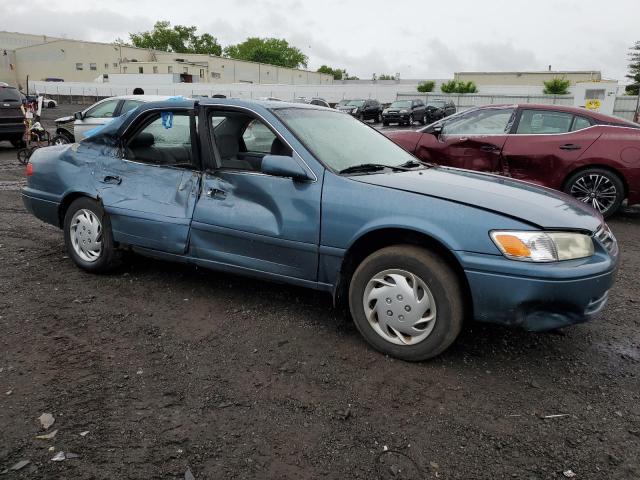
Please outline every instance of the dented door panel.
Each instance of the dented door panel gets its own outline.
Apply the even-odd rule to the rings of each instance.
[[[105,162],[98,170],[95,175],[98,194],[102,200],[106,212],[110,214],[114,240],[126,244],[150,248],[177,254],[186,252],[191,218],[196,202],[201,174],[190,170],[171,167],[164,167],[114,159],[110,162]]]
[[[199,258],[300,279],[315,280],[317,276],[318,246],[319,238],[321,182],[295,182],[289,178],[276,177],[257,173],[230,171],[219,171],[214,174],[205,174],[200,196],[193,217],[190,244],[190,255]]]

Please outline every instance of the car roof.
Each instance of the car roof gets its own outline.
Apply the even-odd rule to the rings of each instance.
[[[569,113],[591,118],[597,121],[608,123],[613,123],[619,125],[628,125],[636,128],[638,125],[628,120],[621,118],[586,109],[587,108],[564,105],[558,105],[526,103],[524,104],[498,105],[489,105],[478,107],[479,109],[498,108],[512,108],[516,107],[522,109],[544,110]]]

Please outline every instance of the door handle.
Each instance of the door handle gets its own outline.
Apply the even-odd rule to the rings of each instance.
[[[580,145],[572,144],[565,144],[561,146],[560,145],[560,149],[565,150],[578,150],[582,148]]]
[[[113,175],[108,175],[104,177],[103,182],[103,183],[119,185],[122,181],[121,177]]]
[[[226,197],[226,192],[222,190],[214,188],[209,188],[205,193],[207,197],[217,199],[225,199]]]
[[[480,150],[484,152],[490,152],[495,153],[499,151],[499,149],[497,146],[491,145],[484,145],[480,147]]]

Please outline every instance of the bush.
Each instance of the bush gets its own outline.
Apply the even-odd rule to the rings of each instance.
[[[474,82],[470,81],[468,82],[464,82],[455,80],[451,80],[446,82],[441,85],[441,89],[443,93],[457,93],[461,94],[470,93],[477,93],[477,88]]]
[[[419,83],[417,87],[417,91],[423,93],[425,93],[432,92],[435,86],[435,82],[430,80],[428,81],[424,81]]]
[[[565,95],[569,93],[568,89],[570,85],[570,81],[564,77],[560,78],[557,77],[548,81],[544,81],[544,88],[543,93],[546,94],[561,95]]]

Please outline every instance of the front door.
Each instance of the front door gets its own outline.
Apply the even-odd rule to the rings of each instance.
[[[91,107],[83,113],[83,118],[74,120],[74,136],[77,143],[84,138],[87,132],[106,123],[116,116],[119,105],[122,100],[114,99],[107,99],[109,100],[102,101]]]
[[[111,220],[113,235],[116,242],[178,254],[186,253],[190,222],[197,198],[201,175],[194,159],[191,128],[195,128],[195,120],[186,112],[171,112],[153,113],[140,120],[140,124],[132,129],[134,133],[126,140],[121,156],[103,156],[96,169],[95,177],[98,193]]]
[[[474,110],[442,121],[442,132],[437,136],[426,133],[422,136],[416,148],[416,155],[420,158],[442,165],[473,170],[497,173],[501,171],[501,152],[507,138],[507,133],[512,123],[514,108],[491,108]]]
[[[207,121],[215,147],[209,162],[216,165],[204,177],[201,191],[193,217],[190,244],[191,255],[203,260],[232,266],[248,272],[254,271],[313,281],[317,280],[321,189],[321,181],[301,182],[287,178],[262,174],[260,164],[266,154],[298,156],[265,122],[245,111],[213,110],[208,113]]]

